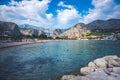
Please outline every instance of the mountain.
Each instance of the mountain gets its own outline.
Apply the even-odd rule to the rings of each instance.
[[[30,29],[31,29],[44,30],[45,30],[45,28],[37,26],[27,24],[23,24],[18,26],[21,28]]]
[[[79,23],[75,25],[64,32],[59,35],[59,37],[63,38],[76,39],[86,38],[86,35],[91,31],[89,31],[84,23]]]
[[[29,29],[24,28],[20,28],[20,31],[22,35],[29,36],[40,36],[42,34],[46,34],[44,32],[40,30],[34,29],[29,28]]]
[[[108,20],[96,20],[88,24],[87,23],[87,28],[91,30],[92,31],[104,31],[104,32],[108,31],[109,32],[120,31],[120,19],[110,19]]]
[[[18,25],[12,22],[8,22],[0,21],[0,35],[4,35],[15,36],[21,35]]]
[[[67,30],[68,29],[55,29],[52,34],[53,39],[54,38],[57,37],[61,34]]]
[[[19,28],[30,29],[35,29],[43,31],[46,33],[52,33],[53,31],[53,29],[41,27],[40,26],[36,26],[27,24],[26,24],[19,25]]]

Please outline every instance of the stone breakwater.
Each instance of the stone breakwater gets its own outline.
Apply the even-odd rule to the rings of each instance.
[[[66,75],[62,76],[61,80],[120,80],[120,59],[119,57],[115,55],[110,55],[112,56],[107,56],[100,58],[97,59],[91,62],[90,61],[86,67],[82,67],[80,70],[80,75]]]

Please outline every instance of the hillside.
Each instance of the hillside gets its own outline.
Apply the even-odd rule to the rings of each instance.
[[[99,31],[102,32],[100,31],[106,32],[106,31],[110,32],[114,32],[119,31],[120,33],[120,19],[111,19],[107,20],[96,20],[88,24],[87,23],[87,28],[93,31]]]

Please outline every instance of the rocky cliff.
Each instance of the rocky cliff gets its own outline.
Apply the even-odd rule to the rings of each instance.
[[[73,39],[79,39],[86,38],[87,33],[91,32],[89,31],[84,23],[79,23],[77,24],[71,28],[67,30],[61,34],[60,33],[59,37]]]
[[[10,22],[8,22],[0,21],[0,35],[4,35],[15,36],[21,35],[18,25],[14,23]]]
[[[53,38],[57,37],[61,34],[67,30],[68,29],[55,29],[53,32],[52,36]]]
[[[40,36],[41,34],[45,34],[43,31],[35,29],[29,29],[31,28],[28,29],[24,28],[20,28],[20,31],[22,35],[29,36]]]
[[[23,24],[18,26],[20,27],[18,28],[29,29],[33,29],[41,31],[43,31],[48,37],[52,35],[50,34],[54,31],[53,30],[52,28],[47,28],[39,26],[36,26],[27,24]]]
[[[110,19],[108,20],[96,20],[88,24],[87,25],[88,29],[89,29],[93,31],[105,31],[103,32],[108,31],[109,32],[120,31],[120,19]]]

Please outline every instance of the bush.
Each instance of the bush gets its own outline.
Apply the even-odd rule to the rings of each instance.
[[[40,34],[42,35],[38,36],[39,39],[47,39],[47,36],[44,34]]]

